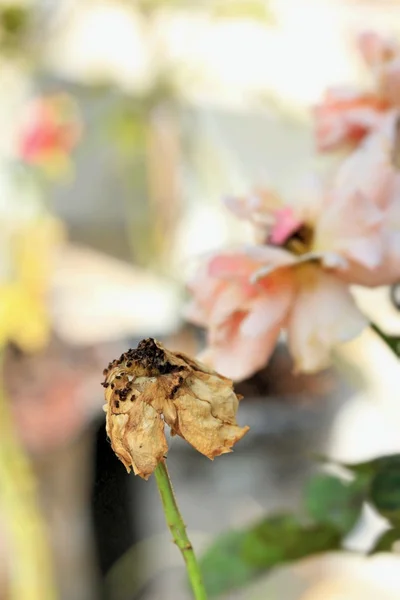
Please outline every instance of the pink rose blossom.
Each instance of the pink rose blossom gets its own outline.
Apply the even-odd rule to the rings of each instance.
[[[358,37],[358,49],[371,75],[373,83],[371,90],[361,90],[350,87],[328,89],[322,102],[314,108],[317,144],[319,151],[326,151],[333,150],[345,145],[357,145],[363,137],[380,124],[382,118],[390,108],[400,107],[400,46],[393,40],[384,38],[373,32],[365,32]]]
[[[193,298],[188,310],[188,319],[208,328],[208,346],[202,358],[223,374],[237,380],[247,378],[265,365],[277,342],[281,329],[286,331],[288,344],[297,371],[312,372],[328,366],[332,347],[359,334],[367,322],[356,306],[349,290],[349,284],[356,283],[373,286],[392,283],[400,278],[400,261],[393,262],[388,252],[389,229],[388,210],[392,214],[399,201],[387,203],[379,197],[378,173],[375,193],[367,193],[363,186],[352,185],[343,171],[330,190],[319,194],[319,205],[314,194],[298,196],[300,201],[282,205],[275,194],[268,192],[250,197],[247,212],[245,198],[230,199],[227,204],[237,213],[258,224],[264,223],[264,242],[260,245],[214,255],[207,263],[203,264],[189,287]],[[374,177],[372,172],[366,176]]]

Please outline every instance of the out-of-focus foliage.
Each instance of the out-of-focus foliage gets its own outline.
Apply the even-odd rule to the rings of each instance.
[[[261,521],[247,531],[239,531],[231,532],[217,539],[201,560],[201,565],[207,590],[212,598],[249,583],[262,573],[282,564],[326,551],[336,550],[341,547],[341,536],[339,531],[333,526],[326,523],[317,523],[307,524],[299,518],[292,515],[275,515]]]
[[[233,589],[239,588],[244,586],[253,580],[259,574],[260,570],[258,567],[243,559],[242,551],[244,542],[247,536],[247,531],[230,531],[218,538],[208,550],[206,554],[202,557],[201,566],[204,575],[206,587],[210,595],[215,596]]]
[[[369,461],[352,465],[347,464],[343,466],[353,472],[358,479],[363,479],[367,490],[367,499],[379,513],[390,521],[395,526],[400,525],[400,455],[394,454],[395,455],[382,456],[376,459]]]
[[[395,462],[382,465],[371,481],[370,495],[370,499],[375,508],[394,525],[400,525],[400,463]]]
[[[394,354],[400,357],[400,337],[386,334],[375,324],[371,324],[372,329],[377,333]]]
[[[390,290],[390,294],[391,300],[393,304],[396,309],[400,310],[400,283],[396,283],[398,284],[393,285]]]
[[[400,540],[400,528],[391,528],[383,533],[376,541],[372,549],[370,550],[369,555],[372,555],[383,552],[392,552],[393,550],[394,544]]]
[[[305,490],[305,503],[307,511],[314,520],[319,523],[326,523],[331,525],[343,534],[347,534],[354,526],[359,518],[360,508],[364,498],[364,483],[357,478],[349,483],[341,480],[334,476],[326,474],[321,474],[311,479]]]
[[[286,562],[297,560],[316,554],[343,549],[346,538],[358,521],[365,503],[372,505],[382,516],[388,519],[392,527],[381,535],[369,553],[391,552],[394,543],[400,539],[400,454],[380,457],[374,460],[362,463],[340,465],[353,474],[353,481],[345,481],[333,475],[321,474],[314,476],[306,487],[304,496],[305,514],[298,516],[289,514],[281,515],[271,515],[245,530],[228,532],[215,541],[202,558],[202,567],[207,587],[211,596],[215,596],[233,589],[247,584],[261,573]]]
[[[297,560],[307,556],[328,550],[340,549],[340,532],[333,526],[327,523],[303,523],[301,519],[291,515],[277,515],[264,520],[249,530],[243,542],[242,555],[245,562],[263,569],[267,569],[289,561]]]
[[[26,47],[26,41],[29,34],[30,26],[32,18],[32,11],[27,7],[10,2],[9,4],[0,4],[0,51],[10,53],[19,52]]]
[[[312,479],[305,491],[305,506],[307,514],[300,516],[285,514],[272,515],[262,520],[247,530],[239,531],[224,536],[217,540],[202,559],[202,566],[207,587],[210,595],[214,596],[245,584],[261,573],[281,564],[323,552],[341,549],[342,539],[351,529],[359,518],[363,500],[363,496],[358,485],[347,484],[335,477],[319,475]],[[225,562],[216,562],[214,558],[221,554],[227,557]],[[246,577],[238,578],[236,573],[244,573]]]

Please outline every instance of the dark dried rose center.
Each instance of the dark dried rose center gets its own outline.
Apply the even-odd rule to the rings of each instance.
[[[156,376],[169,374],[181,370],[181,367],[170,363],[166,358],[165,352],[155,342],[151,337],[141,341],[136,349],[131,349],[122,354],[120,358],[115,360],[110,363],[103,373],[107,381],[108,374],[114,368],[119,367],[123,367],[129,370],[135,371],[136,376],[142,375],[151,376]],[[143,374],[138,372],[143,370]]]

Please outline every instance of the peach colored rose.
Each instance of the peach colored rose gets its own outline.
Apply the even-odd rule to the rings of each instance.
[[[328,151],[347,145],[353,146],[358,144],[364,136],[380,124],[382,118],[388,110],[394,107],[400,107],[400,46],[393,40],[384,38],[373,32],[365,32],[358,37],[358,49],[371,74],[372,82],[371,89],[360,90],[352,87],[332,88],[327,91],[321,103],[314,108],[317,146],[320,151]]]
[[[267,191],[251,196],[246,209],[246,198],[230,199],[227,204],[236,212],[256,223],[264,223],[264,244],[216,254],[203,264],[189,287],[194,296],[187,313],[189,320],[208,328],[208,346],[202,358],[223,374],[237,380],[246,378],[264,366],[271,354],[282,330],[286,331],[288,343],[297,371],[312,372],[328,366],[332,347],[359,334],[367,322],[356,306],[348,287],[350,283],[369,285],[389,284],[400,278],[400,263],[388,265],[387,241],[388,227],[386,207],[379,204],[376,198],[355,187],[346,187],[344,175],[327,193],[300,195],[298,201],[279,206],[277,196]]]

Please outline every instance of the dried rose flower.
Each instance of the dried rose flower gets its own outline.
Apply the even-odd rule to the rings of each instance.
[[[140,342],[137,349],[126,352],[119,359],[112,362],[104,372],[106,423],[107,432],[113,449],[128,471],[132,468],[134,472],[146,480],[151,475],[168,450],[164,429],[166,423],[170,426],[172,435],[179,435],[201,453],[211,459],[217,456],[231,451],[232,446],[246,434],[248,427],[239,427],[236,423],[236,414],[240,398],[234,393],[232,381],[220,375],[185,355],[168,351],[159,342],[150,338]]]

